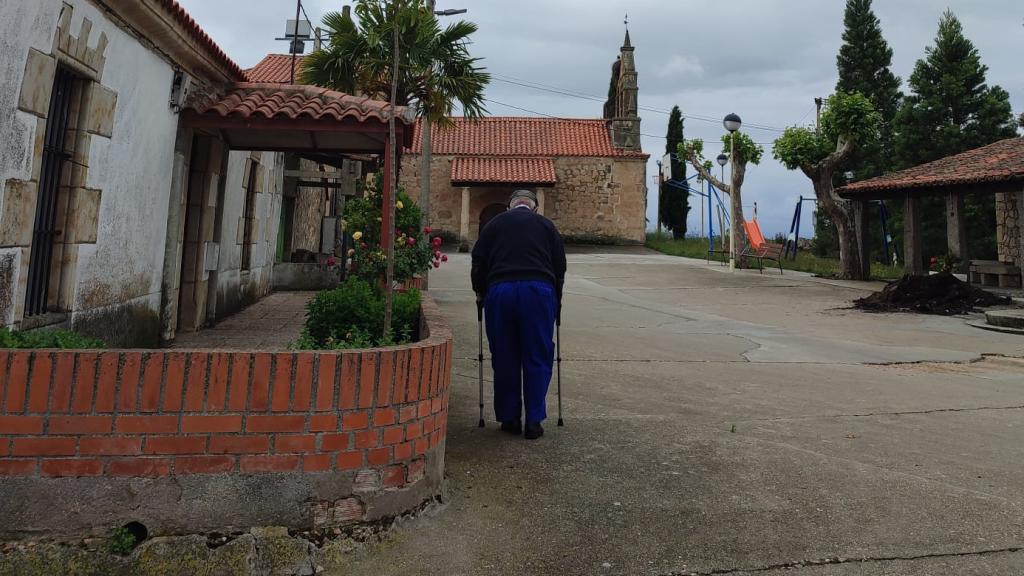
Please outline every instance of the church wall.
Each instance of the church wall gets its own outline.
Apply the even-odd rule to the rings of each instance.
[[[645,237],[646,221],[646,160],[641,158],[581,157],[561,157],[554,160],[558,183],[553,187],[535,189],[544,193],[544,214],[554,222],[567,239],[585,242],[642,243]],[[452,156],[433,156],[431,164],[431,224],[436,230],[449,232],[458,235],[461,227],[462,196],[463,188],[450,185]],[[514,187],[475,187],[470,189],[469,242],[476,241],[480,213],[489,204],[506,199]],[[400,184],[408,191],[419,190],[420,168],[419,155],[407,153],[402,160]]]

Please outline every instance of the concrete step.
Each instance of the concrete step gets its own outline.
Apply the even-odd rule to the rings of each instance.
[[[991,325],[1007,328],[1024,329],[1024,310],[998,310],[994,311],[989,311],[985,313],[987,323]]]

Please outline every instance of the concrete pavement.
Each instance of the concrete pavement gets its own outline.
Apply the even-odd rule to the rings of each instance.
[[[813,576],[1024,573],[1024,359],[1024,337],[972,329],[963,319],[865,313],[849,309],[849,302],[874,286],[818,280],[797,274],[729,273],[718,266],[636,250],[592,250],[571,256],[563,325],[563,379],[567,426],[559,429],[549,420],[546,437],[532,443],[497,432],[487,391],[488,429],[476,429],[476,321],[466,255],[457,255],[431,277],[431,291],[451,321],[457,342],[447,448],[448,504],[400,527],[384,542],[352,555],[351,573],[372,575],[583,574],[789,574]],[[548,403],[551,416],[555,411],[554,381]]]

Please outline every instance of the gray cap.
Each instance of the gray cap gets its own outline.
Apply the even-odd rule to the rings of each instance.
[[[538,203],[538,199],[536,193],[530,190],[522,189],[514,191],[509,200],[508,204],[510,205],[517,199],[521,198],[525,198],[531,201],[536,205]]]

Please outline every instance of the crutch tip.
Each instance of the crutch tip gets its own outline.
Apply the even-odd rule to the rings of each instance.
[[[484,419],[480,419],[478,423],[478,427],[480,428],[484,428],[485,427],[485,423]]]
[[[562,427],[564,426],[564,420],[561,418],[559,418],[557,424],[557,426]]]

